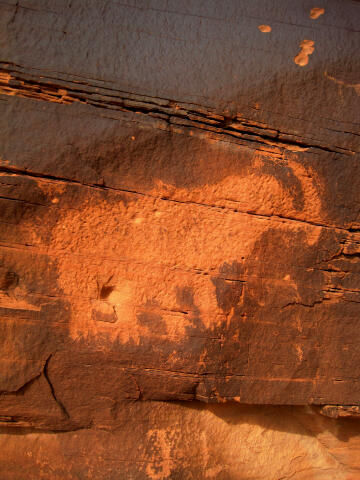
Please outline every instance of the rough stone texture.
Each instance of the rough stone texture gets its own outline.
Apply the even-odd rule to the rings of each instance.
[[[22,0],[0,4],[1,44],[0,81],[1,136],[0,185],[0,419],[3,426],[1,461],[6,479],[18,478],[24,468],[29,478],[116,478],[117,472],[124,478],[316,479],[355,478],[359,475],[360,337],[360,293],[359,32],[360,4],[350,1],[327,1],[318,6],[309,2],[263,1],[197,1],[79,2]],[[262,407],[266,404],[298,407]]]
[[[6,480],[21,479],[111,479],[157,480],[172,479],[207,479],[236,480],[240,479],[293,480],[358,480],[360,473],[360,435],[357,423],[348,419],[335,420],[324,417],[306,407],[241,406],[232,403],[206,405],[195,402],[171,403],[149,402],[138,402],[124,407],[110,429],[85,429],[74,432],[53,433],[19,428],[17,434],[11,434],[10,429],[4,429],[0,438],[0,463],[4,465],[1,478]]]

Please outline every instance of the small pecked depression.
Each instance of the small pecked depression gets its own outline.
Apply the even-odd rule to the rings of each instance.
[[[311,55],[315,49],[314,44],[315,42],[311,40],[306,40],[305,38],[300,44],[301,51],[294,57],[294,62],[298,65],[302,67],[306,66],[308,63],[309,59],[309,55]]]
[[[315,7],[311,9],[310,14],[310,18],[312,19],[316,19],[318,18],[325,13],[325,8]]]

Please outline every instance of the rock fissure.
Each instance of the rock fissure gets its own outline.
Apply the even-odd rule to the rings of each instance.
[[[340,231],[352,233],[357,233],[358,229],[353,227],[345,228],[318,222],[314,222],[302,219],[298,219],[294,217],[271,214],[258,213],[251,211],[242,211],[236,208],[227,207],[223,205],[198,202],[189,200],[181,200],[172,198],[168,196],[158,196],[145,192],[96,184],[82,182],[65,177],[61,177],[27,170],[8,166],[0,165],[0,172],[39,178],[72,184],[80,185],[86,187],[104,190],[110,190],[121,193],[126,193],[143,196],[165,201],[181,204],[198,206],[208,208],[213,208],[222,211],[229,211],[246,215],[258,217],[264,219],[272,219],[276,221],[286,221],[328,229],[332,229],[336,231]]]
[[[50,388],[52,396],[55,401],[59,407],[61,411],[67,419],[70,419],[70,416],[67,410],[64,405],[59,399],[55,392],[55,390],[49,376],[48,368],[50,360],[52,357],[52,353],[47,359],[44,366],[43,373],[46,380]]]
[[[260,123],[246,120],[239,117],[227,117],[222,114],[205,109],[196,110],[195,105],[192,110],[188,105],[168,99],[163,99],[160,106],[153,98],[148,101],[144,101],[142,96],[130,95],[136,99],[120,96],[126,92],[116,91],[116,98],[100,87],[88,85],[88,89],[81,89],[76,83],[69,81],[65,82],[60,80],[56,83],[43,76],[37,77],[11,69],[9,64],[0,61],[0,94],[20,96],[33,99],[54,102],[67,105],[76,102],[92,105],[97,108],[114,109],[130,112],[134,112],[161,118],[170,124],[210,131],[242,139],[250,143],[261,143],[278,147],[282,149],[307,149],[311,148],[334,153],[340,153],[351,155],[356,152],[332,145],[324,145],[309,138],[285,138],[295,135],[270,128]],[[187,121],[182,124],[182,119]]]

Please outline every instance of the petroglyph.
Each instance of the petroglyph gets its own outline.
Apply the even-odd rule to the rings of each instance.
[[[261,31],[263,33],[270,33],[272,29],[270,25],[266,25],[262,24],[264,25],[259,25],[258,27],[259,31]]]
[[[311,9],[310,14],[310,18],[312,19],[316,19],[318,18],[325,13],[325,8],[315,7]]]
[[[308,64],[309,60],[309,56],[314,52],[315,48],[314,46],[315,42],[311,40],[307,40],[305,39],[300,43],[301,51],[294,58],[294,62],[298,65],[302,67],[306,66]]]

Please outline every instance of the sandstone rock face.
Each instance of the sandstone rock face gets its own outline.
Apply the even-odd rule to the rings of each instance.
[[[290,6],[286,0],[241,2],[182,2],[153,0],[125,3],[78,2],[26,0],[1,4],[0,106],[1,110],[0,203],[0,419],[2,427],[0,461],[4,479],[28,478],[173,479],[356,479],[360,474],[360,348],[360,209],[358,20],[360,15],[358,2],[329,0],[318,6],[302,1]]]
[[[232,403],[205,405],[198,402],[169,403],[148,401],[125,405],[111,428],[94,428],[62,433],[55,433],[19,428],[17,436],[8,429],[4,429],[0,437],[0,461],[3,466],[2,478],[11,479],[118,479],[209,479],[236,480],[240,479],[357,480],[360,474],[360,439],[358,423],[347,419],[334,421],[304,407],[241,406]]]

